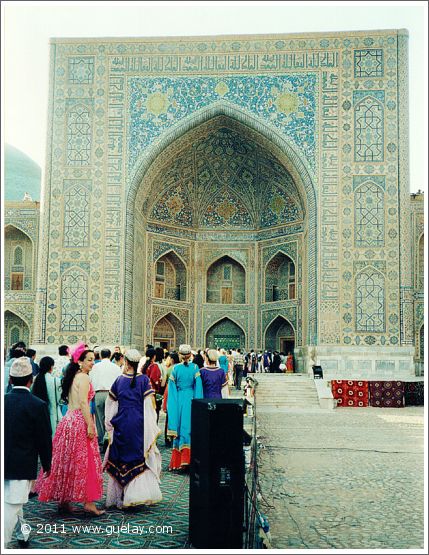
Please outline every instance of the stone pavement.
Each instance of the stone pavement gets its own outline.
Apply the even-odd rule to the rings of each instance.
[[[164,447],[164,439],[162,434],[157,441],[162,455],[161,491],[164,499],[158,504],[152,506],[124,511],[110,509],[100,517],[94,518],[84,514],[80,503],[74,505],[75,512],[68,516],[58,514],[56,503],[39,503],[36,497],[30,500],[24,507],[24,514],[26,521],[32,528],[30,539],[30,549],[123,549],[178,549],[189,548],[188,531],[189,475],[167,471],[171,450]],[[20,549],[17,541],[13,540],[9,548]],[[159,426],[164,430],[164,415],[161,414]],[[101,509],[106,498],[97,504]],[[105,484],[108,479],[105,474]]]
[[[424,543],[424,407],[411,407],[399,409],[357,408],[340,408],[335,410],[275,409],[257,407],[257,434],[262,445],[259,450],[259,479],[263,494],[261,509],[269,518],[273,548],[290,549],[423,549]]]

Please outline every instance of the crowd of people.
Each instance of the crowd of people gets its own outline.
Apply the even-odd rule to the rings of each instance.
[[[44,356],[36,363],[36,353],[21,342],[11,347],[5,369],[5,544],[11,541],[14,529],[21,547],[27,547],[29,540],[23,521],[23,506],[30,496],[38,496],[39,502],[56,502],[61,513],[73,512],[73,503],[83,503],[83,511],[97,518],[109,507],[125,508],[156,503],[162,500],[161,483],[161,455],[156,443],[161,431],[158,425],[161,411],[165,413],[164,444],[171,449],[169,471],[186,472],[191,462],[191,405],[194,398],[229,398],[231,387],[241,391],[243,377],[248,373],[294,371],[289,358],[282,353],[216,349],[194,350],[188,345],[180,345],[177,352],[147,345],[144,356],[135,349],[122,350],[118,345],[112,351],[106,347],[90,347],[82,342],[72,347],[60,345],[57,357]],[[103,471],[108,474],[105,507],[100,509],[96,504],[103,498]],[[41,466],[37,475],[39,457]]]

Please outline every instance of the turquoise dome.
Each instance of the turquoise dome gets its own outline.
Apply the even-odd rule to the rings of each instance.
[[[22,201],[26,192],[30,195],[33,201],[40,201],[41,181],[41,168],[29,157],[21,151],[10,145],[5,144],[5,188],[4,197],[6,201]]]

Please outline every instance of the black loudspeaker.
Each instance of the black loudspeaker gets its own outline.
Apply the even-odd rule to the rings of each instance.
[[[243,544],[244,488],[243,416],[244,401],[228,399],[194,399],[192,403],[191,422],[191,454],[190,477],[189,536],[192,547],[210,549],[241,549]]]
[[[322,366],[318,365],[313,365],[312,367],[313,371],[314,379],[323,379],[323,373]]]

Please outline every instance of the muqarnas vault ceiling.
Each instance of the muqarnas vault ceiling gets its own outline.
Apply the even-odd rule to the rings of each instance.
[[[230,128],[226,118],[218,118],[217,126],[207,131],[205,135],[194,140],[190,137],[184,141],[183,148],[173,161],[161,169],[156,178],[152,191],[157,191],[144,201],[143,213],[147,215],[149,220],[197,229],[227,228],[232,229],[251,229],[256,230],[303,220],[304,216],[301,199],[292,177],[287,170],[267,149],[245,135],[243,131]]]

